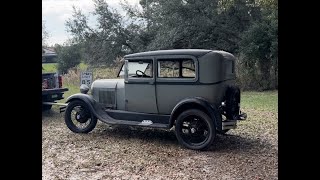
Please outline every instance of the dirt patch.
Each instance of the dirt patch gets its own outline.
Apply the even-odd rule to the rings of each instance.
[[[278,159],[277,113],[263,112],[258,112],[253,109],[244,109],[248,114],[248,120],[239,123],[237,129],[229,131],[228,135],[218,135],[213,145],[206,151],[197,151],[186,149],[180,146],[173,131],[156,129],[125,127],[122,126],[112,127],[98,121],[97,127],[89,134],[76,134],[71,132],[65,125],[63,115],[54,110],[43,113],[42,128],[42,155],[43,159],[42,166],[43,179],[229,179],[278,179]]]

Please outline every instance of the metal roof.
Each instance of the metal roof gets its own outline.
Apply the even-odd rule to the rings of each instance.
[[[168,55],[191,55],[197,57],[203,56],[204,55],[214,50],[200,49],[173,49],[171,50],[162,50],[152,51],[136,53],[132,54],[127,54],[129,55],[124,56],[124,58],[129,58],[140,57],[151,56]]]
[[[48,57],[57,56],[57,54],[52,50],[47,49],[43,48],[44,53],[42,53],[43,58],[44,57]]]

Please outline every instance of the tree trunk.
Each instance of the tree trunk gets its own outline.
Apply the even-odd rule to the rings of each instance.
[[[260,61],[259,66],[260,72],[261,72],[260,76],[261,82],[261,90],[268,90],[270,89],[271,79],[271,72],[270,74],[271,68],[271,61],[269,59],[265,58],[264,59]]]

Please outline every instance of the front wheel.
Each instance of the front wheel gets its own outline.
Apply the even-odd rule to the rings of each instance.
[[[195,109],[190,109],[180,114],[177,119],[176,122],[175,130],[177,138],[180,144],[190,149],[199,150],[203,150],[209,147],[213,142],[215,138],[216,134],[215,126],[214,125],[213,121],[207,114],[202,111]]]
[[[72,132],[79,133],[87,133],[93,130],[95,127],[97,123],[97,119],[93,114],[88,107],[88,105],[82,101],[76,100],[71,102],[70,102],[67,107],[65,113],[65,122],[67,126]]]

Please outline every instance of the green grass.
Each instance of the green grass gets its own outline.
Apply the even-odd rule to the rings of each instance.
[[[42,64],[43,70],[42,68],[42,73],[55,73],[57,70],[57,63],[49,63],[45,64]]]
[[[63,94],[64,99],[59,100],[56,102],[61,103],[65,103],[68,97],[72,95],[80,92],[80,86],[76,86],[71,84],[65,84],[64,87],[69,89],[68,91],[64,92],[64,96]],[[59,111],[59,106],[54,105],[53,107],[54,111],[60,112]]]
[[[86,70],[88,67],[88,65],[84,63],[80,63],[78,66],[80,70]]]
[[[70,89],[64,93],[64,99],[57,101],[57,102],[61,103],[65,103],[66,99],[70,96],[72,95],[80,92],[80,85],[78,86],[67,84],[65,84],[64,87]]]
[[[265,111],[270,111],[277,112],[278,110],[278,91],[274,91],[258,92],[246,91],[241,93],[241,107],[252,109],[260,110]]]
[[[249,92],[244,91],[241,95],[241,110],[247,114],[247,120],[241,121],[238,125],[237,131],[242,132],[240,131],[247,132],[253,134],[260,134],[262,140],[267,137],[272,138],[275,146],[276,146],[277,142],[278,122],[278,91],[254,92],[251,91]],[[254,136],[251,138],[255,138]]]
[[[52,72],[56,72],[57,70],[57,68],[58,64],[56,63],[44,63],[46,64],[42,64],[43,69],[42,70],[43,73]],[[84,63],[81,63],[76,67],[81,70],[86,70],[88,67],[89,66]]]
[[[68,91],[64,93],[64,99],[58,101],[59,103],[63,103],[65,102],[67,97],[71,96],[72,94],[79,93],[80,91],[80,72],[86,70],[88,66],[82,63],[77,67],[77,71],[69,71],[69,73],[64,75],[63,78],[63,87],[65,87],[69,89]],[[93,81],[99,79],[101,79],[116,78],[116,77],[118,70],[105,67],[103,68],[94,68],[93,71]]]

